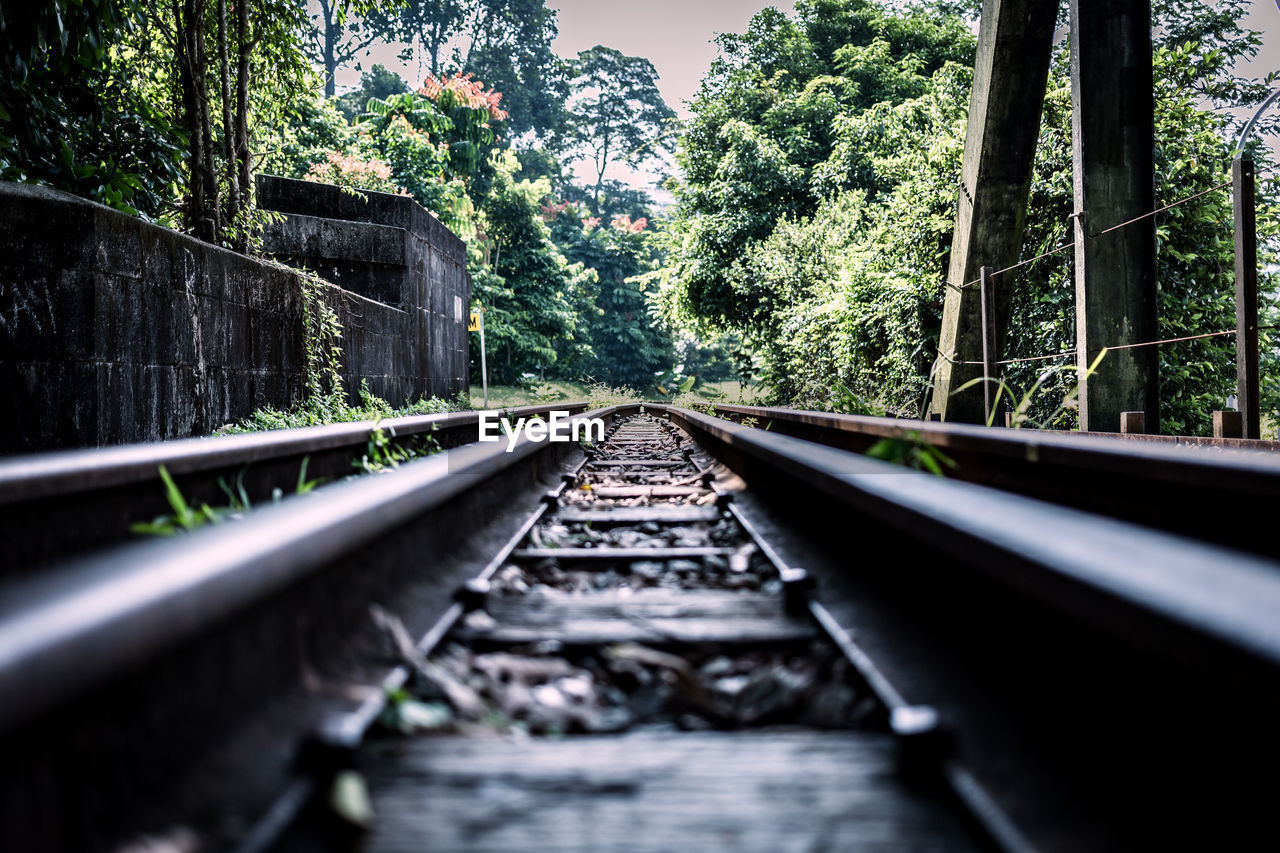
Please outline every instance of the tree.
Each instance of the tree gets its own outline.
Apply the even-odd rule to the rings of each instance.
[[[11,4],[0,8],[0,180],[48,184],[128,212],[167,222],[175,209],[170,189],[181,177],[181,134],[163,110],[164,100],[151,98],[147,87],[155,66],[142,67],[123,56],[119,47],[140,40],[146,23],[141,5],[133,0],[56,0],[45,3]]]
[[[520,166],[512,155],[501,157],[491,190],[484,200],[480,224],[489,250],[488,259],[472,264],[474,299],[484,307],[489,356],[488,364],[492,381],[503,383],[517,382],[527,375],[572,373],[593,359],[587,327],[596,293],[596,274],[579,264],[570,263],[554,243],[541,215],[540,201],[551,190],[547,181],[513,181],[512,176]],[[479,354],[473,351],[473,372],[478,380]]]
[[[199,238],[211,242],[226,242],[241,250],[247,247],[251,226],[253,179],[253,124],[274,124],[282,119],[289,96],[305,84],[309,72],[302,49],[306,18],[292,0],[181,0],[170,5],[156,4],[149,8],[148,27],[170,52],[167,75],[180,95],[175,123],[180,126],[188,145],[187,170],[182,204],[184,226]],[[219,119],[221,139],[215,126],[215,115]],[[144,53],[140,63],[151,59]]]
[[[428,77],[420,90],[369,102],[369,115],[359,124],[367,145],[389,164],[397,180],[417,201],[462,235],[470,232],[469,209],[488,194],[494,170],[491,158],[498,138],[494,128],[507,116],[498,106],[501,95],[462,75],[442,78]]]
[[[281,119],[288,97],[306,81],[309,70],[300,49],[306,22],[294,0],[82,0],[56,0],[0,13],[0,49],[7,55],[0,79],[0,175],[8,179],[52,183],[125,210],[180,224],[201,239],[245,248],[251,228],[254,131]]]
[[[676,114],[664,101],[657,87],[658,76],[651,62],[645,58],[627,56],[614,49],[599,45],[579,53],[575,65],[569,107],[576,158],[588,160],[594,168],[595,180],[592,195],[592,212],[599,215],[600,196],[608,166],[620,163],[638,167],[663,157],[663,153],[674,150],[675,140],[671,125]]]
[[[568,201],[544,203],[541,217],[550,224],[553,237],[571,261],[580,263],[597,273],[598,287],[591,306],[592,310],[582,311],[592,352],[591,360],[578,366],[582,373],[613,386],[625,386],[646,392],[653,387],[655,376],[670,368],[674,361],[673,341],[669,328],[652,306],[654,283],[644,276],[659,266],[653,230],[646,215],[634,218],[621,212],[607,222],[585,214],[583,207]]]
[[[682,175],[675,188],[680,210],[673,226],[689,244],[675,256],[673,274],[680,283],[689,314],[722,331],[771,325],[769,301],[744,261],[783,221],[812,217],[823,200],[845,189],[860,188],[873,195],[890,189],[846,131],[859,115],[880,105],[899,104],[929,92],[933,76],[948,63],[971,68],[976,41],[964,18],[921,5],[879,3],[874,0],[798,0],[794,19],[771,7],[754,16],[746,33],[719,36],[720,51],[692,104],[693,114],[680,138],[677,160]]]
[[[362,73],[360,87],[337,98],[337,107],[348,120],[354,121],[366,111],[368,103],[371,99],[382,100],[394,95],[401,94],[409,91],[409,86],[399,75],[380,64],[375,64],[370,70]]]
[[[307,56],[323,69],[324,81],[325,97],[335,96],[337,69],[346,65],[377,42],[394,40],[400,36],[397,0],[381,4],[375,0],[314,0],[315,6],[308,0],[308,13],[313,25],[310,38],[306,43]]]
[[[531,131],[545,141],[555,141],[564,128],[563,106],[567,93],[567,79],[562,62],[550,47],[557,33],[555,12],[547,8],[544,0],[407,0],[399,16],[396,30],[420,52],[430,73],[437,77],[450,73],[469,73],[504,95],[504,105],[509,113],[509,129],[517,136]]]

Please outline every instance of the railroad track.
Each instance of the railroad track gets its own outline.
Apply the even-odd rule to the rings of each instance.
[[[373,430],[378,430],[390,448],[448,449],[478,440],[478,415],[475,411],[403,417],[303,428],[65,452],[31,454],[0,462],[0,576],[31,573],[64,560],[130,540],[129,525],[170,511],[158,470],[163,465],[186,498],[193,504],[227,502],[218,480],[241,487],[253,503],[269,502],[275,489],[294,485],[305,461],[308,480],[338,481],[353,474],[353,465],[367,452]],[[551,410],[582,412],[587,405],[579,401],[501,410],[510,419],[547,415]]]
[[[954,479],[942,480],[835,448],[656,404],[595,411],[611,428],[601,444],[462,445],[386,474],[340,483],[175,540],[134,544],[15,580],[0,597],[0,744],[10,770],[0,783],[0,830],[25,850],[104,849],[146,831],[219,849],[710,849],[1146,849],[1184,844],[1244,847],[1268,831],[1272,787],[1253,772],[1280,756],[1272,721],[1280,701],[1280,566],[1266,558],[1196,539]]]
[[[924,443],[942,451],[957,463],[947,476],[1039,499],[1280,558],[1280,539],[1270,535],[1273,502],[1280,488],[1280,442],[1169,436],[1065,433],[1027,429],[1012,429],[733,405],[716,405],[714,411],[720,417],[740,422],[748,419],[771,431],[862,454],[884,440],[910,445]]]
[[[825,844],[834,849],[975,850],[961,817],[943,802],[896,779],[894,749],[885,705],[855,663],[806,611],[803,574],[781,564],[732,506],[733,492],[719,487],[713,461],[666,419],[638,413],[620,421],[523,532],[473,585],[469,611],[428,635],[441,640],[415,647],[407,681],[427,704],[411,703],[426,727],[453,733],[434,737],[378,739],[366,759],[375,821],[362,849],[373,851],[418,850],[808,849]],[[595,735],[549,742],[492,738],[494,729],[535,735]],[[926,709],[898,709],[903,714],[929,715]]]

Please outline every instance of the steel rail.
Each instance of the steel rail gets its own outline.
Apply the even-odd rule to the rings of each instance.
[[[235,853],[268,853],[279,846],[290,831],[294,829],[308,807],[313,807],[332,775],[357,763],[356,755],[371,730],[388,705],[388,697],[408,684],[411,674],[406,664],[399,664],[390,669],[379,681],[379,689],[353,709],[333,711],[317,723],[304,742],[303,751],[309,754],[305,769],[284,788],[250,830],[235,846]],[[516,529],[487,561],[483,570],[462,589],[473,588],[483,595],[489,581],[533,527],[544,517],[551,504],[548,498],[562,494],[573,474],[567,471],[557,486],[545,494],[542,502],[528,512]],[[424,658],[430,655],[466,612],[465,604],[456,602],[446,609],[416,643],[415,648]],[[574,473],[586,464],[585,458],[574,467]]]
[[[539,478],[551,477],[574,443],[535,443],[522,436],[510,453],[504,443],[467,445],[413,461],[386,475],[358,478],[260,509],[233,523],[199,529],[187,536],[136,543],[10,585],[0,593],[0,750],[8,756],[12,773],[0,783],[0,836],[27,841],[23,849],[86,849],[91,840],[101,844],[120,815],[161,794],[176,775],[283,693],[315,679],[310,663],[341,647],[368,620],[365,608],[413,582],[436,585],[423,610],[433,617],[447,610],[453,588],[466,577],[435,568],[450,554],[468,548],[464,535],[479,535],[490,521],[537,501]],[[60,775],[54,807],[42,799],[49,792],[29,783],[44,773]],[[253,759],[276,763],[269,777],[288,773],[289,749]],[[301,733],[316,721],[304,713],[288,723]],[[614,407],[576,416],[612,419],[622,409]],[[328,696],[329,706],[346,707],[349,697]],[[42,813],[59,826],[30,819]]]
[[[328,748],[358,738],[382,706],[384,691],[322,696],[310,663],[348,645],[370,602],[397,602],[406,587],[427,584],[414,596],[418,633],[442,617],[421,643],[432,646],[461,611],[450,594],[474,572],[475,559],[446,562],[492,515],[501,547],[480,549],[491,571],[541,513],[535,497],[573,447],[521,439],[511,454],[501,445],[470,445],[412,462],[387,475],[355,479],[177,539],[139,543],[14,585],[0,597],[0,747],[10,767],[0,786],[0,831],[28,841],[27,850],[79,847],[131,815],[143,790],[155,794],[285,692],[318,707],[284,724],[294,737],[318,730]],[[1234,795],[1240,788],[1220,780],[1260,759],[1280,758],[1280,736],[1250,725],[1280,712],[1280,572],[1271,560],[970,483],[940,479],[822,445],[673,407],[646,404],[669,418],[815,540],[828,536],[846,553],[859,542],[868,552],[848,559],[840,572],[824,576],[814,616],[822,625],[846,628],[839,582],[857,579],[907,611],[906,622],[950,619],[948,604],[970,603],[955,645],[996,640],[962,663],[981,674],[997,666],[999,685],[1035,683],[1036,653],[1048,661],[1086,661],[1088,675],[1117,690],[1132,665],[1144,666],[1141,684],[1203,697],[1167,711],[1169,725],[1209,721],[1217,735],[1212,756],[1196,756],[1189,766]],[[897,680],[904,670],[871,651],[861,657],[889,710],[929,704],[955,716],[962,746],[988,748],[987,735],[949,697]],[[939,751],[938,771],[971,809],[986,810],[989,764],[958,764]],[[289,750],[279,748],[251,759],[268,763],[293,806],[277,801],[270,820],[285,823],[313,786],[289,767]],[[1002,827],[999,773],[986,831],[1023,843],[1012,826]],[[1127,716],[1105,716],[1089,732],[1132,735]],[[1059,728],[1054,733],[1084,756],[1097,756],[1099,747]],[[1124,714],[1137,714],[1138,694],[1101,697]],[[1173,783],[1192,789],[1183,773],[1140,780],[1163,792]],[[875,554],[887,542],[899,543],[908,556],[886,561]],[[1047,726],[1083,725],[1041,708]],[[637,408],[623,405],[586,414],[610,419]],[[356,679],[387,688],[385,668]],[[30,816],[56,817],[59,829]],[[324,721],[341,720],[337,735]],[[786,565],[771,545],[770,560]]]
[[[163,465],[192,504],[224,505],[228,500],[218,487],[219,477],[230,484],[239,478],[252,501],[268,501],[276,487],[288,494],[297,481],[303,460],[307,459],[307,479],[336,480],[353,473],[352,463],[366,447],[375,426],[397,443],[428,437],[445,449],[476,441],[479,413],[471,411],[393,418],[243,434],[36,454],[0,460],[0,576],[28,573],[61,560],[127,540],[131,523],[145,521],[169,510],[158,469]],[[501,410],[506,417],[518,418],[564,410],[576,413],[585,410],[587,403],[576,401]]]
[[[654,404],[653,410],[666,412],[697,439],[719,447],[732,466],[751,483],[750,473],[775,485],[781,477],[800,480],[841,507],[862,513],[888,530],[952,551],[955,563],[970,566],[1055,608],[1068,608],[1091,620],[1104,614],[1097,606],[1122,606],[1128,618],[1142,614],[1172,629],[1256,662],[1280,676],[1280,563],[1267,559],[1089,513],[1026,498],[989,487],[935,477],[911,469],[689,411]]]
[[[1111,435],[1039,431],[735,405],[715,406],[715,414],[738,421],[751,417],[769,431],[863,454],[882,439],[929,444],[957,463],[946,472],[948,478],[972,482],[1273,557],[1280,557],[1280,539],[1270,535],[1273,512],[1270,504],[1280,495],[1280,443],[1237,440],[1223,447],[1221,440],[1142,436],[1142,442]]]
[[[1258,556],[974,484],[948,480],[799,439],[672,407],[654,405],[753,487],[769,508],[811,541],[825,541],[839,555],[819,577],[817,599],[847,625],[861,613],[892,639],[867,651],[904,701],[937,707],[952,726],[967,768],[1036,847],[1060,845],[1073,824],[1114,826],[1123,846],[1160,837],[1229,845],[1267,829],[1265,800],[1276,793],[1249,769],[1280,759],[1280,737],[1269,722],[1280,708],[1280,563]],[[1038,785],[1059,786],[1071,788],[1059,806],[1079,811],[1047,817],[1026,802]],[[1029,742],[1039,764],[1017,766],[1010,758]],[[896,543],[891,558],[884,543]]]

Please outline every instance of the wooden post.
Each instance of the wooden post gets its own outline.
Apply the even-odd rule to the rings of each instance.
[[[1243,423],[1242,412],[1234,410],[1213,411],[1213,434],[1215,438],[1243,438]]]
[[[1070,0],[1075,246],[1077,364],[1080,371],[1079,413],[1081,430],[1118,431],[1121,411],[1144,410],[1146,431],[1159,433],[1158,352],[1154,346],[1109,351],[1093,376],[1086,379],[1085,372],[1101,349],[1156,339],[1155,217],[1146,215],[1154,209],[1154,105],[1150,0]]]
[[[488,409],[487,401],[488,399],[487,392],[487,357],[485,340],[484,317],[484,311],[482,307],[479,313],[479,330],[481,350],[482,383],[483,391],[483,398],[482,409]]]
[[[1121,434],[1144,434],[1144,412],[1140,411],[1121,412],[1120,429]]]
[[[974,387],[952,396],[952,391],[980,375],[976,363],[982,351],[981,299],[976,286],[962,286],[977,279],[981,265],[1003,268],[1017,261],[1023,237],[1026,207],[1050,61],[1058,0],[983,0],[955,221],[947,279],[954,287],[944,287],[943,317],[939,345],[942,355],[935,363],[931,410],[943,413],[948,422],[978,423],[984,419],[983,398]],[[1004,287],[996,303],[997,317],[1007,311],[1011,288]],[[996,338],[995,360],[999,360],[1001,340]]]
[[[993,382],[996,376],[997,344],[996,327],[995,291],[992,267],[984,266],[980,268],[980,285],[983,377],[985,424],[993,424],[993,399],[994,395]]]
[[[1239,157],[1233,161],[1233,186],[1236,318],[1237,404],[1243,419],[1243,438],[1260,439],[1259,365],[1257,269],[1257,249],[1254,164],[1251,158]]]

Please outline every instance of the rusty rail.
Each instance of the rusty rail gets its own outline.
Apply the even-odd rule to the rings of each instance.
[[[1272,515],[1271,502],[1280,490],[1280,442],[1169,438],[1011,429],[737,405],[715,405],[715,414],[740,422],[749,417],[769,431],[863,454],[880,441],[924,442],[942,451],[957,464],[946,472],[949,478],[992,486],[1009,492],[1280,558],[1280,541],[1269,535]]]
[[[445,450],[477,440],[477,411],[394,418],[235,435],[27,455],[0,460],[0,577],[29,573],[62,560],[130,540],[129,525],[170,511],[157,469],[164,465],[190,503],[227,504],[217,479],[230,483],[239,480],[254,503],[268,501],[277,487],[288,493],[297,481],[303,459],[308,460],[307,478],[334,481],[354,473],[352,463],[360,457],[375,425],[396,442],[429,437]],[[557,410],[584,411],[583,401],[502,410],[515,418]]]

